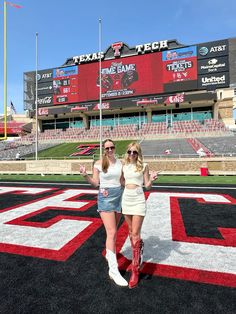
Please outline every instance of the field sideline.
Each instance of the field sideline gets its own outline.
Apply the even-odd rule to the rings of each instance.
[[[158,179],[153,184],[189,184],[212,185],[218,184],[229,185],[236,185],[236,176],[200,176],[178,175],[180,176],[172,175],[173,176],[167,175],[162,175],[160,174]],[[0,174],[0,182],[7,181],[19,181],[24,182],[24,181],[47,182],[61,182],[59,183],[68,182],[84,182],[84,178],[79,175],[45,175],[43,174],[39,175],[27,174],[29,175],[19,174]]]

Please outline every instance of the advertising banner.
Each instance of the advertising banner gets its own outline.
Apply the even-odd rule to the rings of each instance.
[[[185,97],[183,96],[186,96],[182,93],[183,94],[178,94],[169,96],[165,98],[164,102],[166,103],[164,104],[170,104],[181,103],[185,101]]]
[[[49,114],[49,109],[47,108],[39,108],[38,111],[38,115],[40,116],[44,116]]]
[[[212,58],[217,57],[224,56],[228,55],[229,47],[228,40],[219,40],[221,41],[217,41],[204,43],[197,45],[197,51],[198,59],[208,58]]]
[[[197,61],[196,46],[189,46],[191,47],[186,47],[178,49],[170,50],[162,52],[162,58],[163,76],[164,92],[173,92],[173,91],[194,89],[197,85]]]
[[[126,107],[135,108],[140,107],[144,108],[150,106],[153,108],[164,104],[169,105],[185,102],[193,101],[212,100],[217,99],[216,93],[201,91],[200,93],[187,95],[183,93],[174,94],[170,95],[154,96],[146,97],[140,97],[121,99],[115,99],[104,101],[102,101],[102,110],[117,109]],[[41,116],[51,116],[63,114],[80,112],[93,111],[99,111],[100,107],[99,102],[95,101],[90,102],[82,103],[74,105],[65,105],[61,107],[60,106],[56,106],[48,108],[39,108],[38,113]]]
[[[223,56],[225,57],[216,57],[208,59],[202,59],[198,60],[198,74],[208,74],[222,72],[227,72],[229,69],[229,61],[227,56]]]
[[[53,95],[42,95],[40,96],[39,94],[38,99],[38,107],[45,107],[53,105]],[[35,104],[34,107],[35,109]]]
[[[51,82],[47,82],[39,84],[38,85],[38,95],[42,95],[53,94],[53,81],[49,81]]]
[[[102,103],[102,108],[103,110],[116,109],[128,107],[144,107],[151,104],[153,105],[157,105],[163,103],[163,97],[159,96],[161,97],[137,97],[133,98],[119,99],[103,100]],[[93,101],[94,102],[80,103],[80,104],[73,107],[71,107],[71,112],[81,112],[89,110],[98,111],[100,110],[100,103],[96,101],[95,102]]]
[[[46,82],[49,82],[53,80],[53,69],[48,69],[44,70],[39,70],[38,73],[37,77],[38,83],[39,84]]]
[[[198,88],[200,89],[213,90],[217,88],[219,88],[228,87],[229,83],[229,73],[227,72],[220,72],[222,73],[218,73],[207,75],[200,75],[198,78]]]
[[[78,93],[79,89],[78,82],[78,66],[69,66],[71,67],[67,67],[57,68],[53,70],[53,104],[56,105],[66,103],[74,103],[79,101]]]

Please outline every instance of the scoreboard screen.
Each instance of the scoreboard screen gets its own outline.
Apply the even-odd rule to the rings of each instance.
[[[78,66],[74,66],[70,67],[67,67],[54,69],[53,74],[53,101],[54,105],[66,103],[74,103],[79,101],[79,96],[78,75]]]

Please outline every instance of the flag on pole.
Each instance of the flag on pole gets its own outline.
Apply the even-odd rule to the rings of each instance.
[[[22,6],[15,4],[11,2],[6,2],[7,4],[18,9],[21,8],[22,8]]]
[[[17,113],[14,105],[11,100],[10,106],[11,110],[16,114]]]

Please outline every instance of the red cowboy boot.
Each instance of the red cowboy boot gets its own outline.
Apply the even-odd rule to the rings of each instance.
[[[129,288],[133,288],[137,286],[139,281],[140,265],[141,267],[140,261],[141,263],[141,252],[143,248],[143,242],[141,239],[136,242],[136,243],[132,245],[132,251],[133,255],[132,264],[132,270],[131,277],[129,283]]]
[[[143,261],[143,257],[144,243],[142,239],[140,239],[140,243],[141,241],[140,246],[140,251],[139,266],[139,270],[143,269],[142,268]]]
[[[130,231],[129,233],[129,237],[131,245],[131,249],[133,246],[132,238],[132,234]],[[132,271],[132,261],[127,268],[126,271]]]

